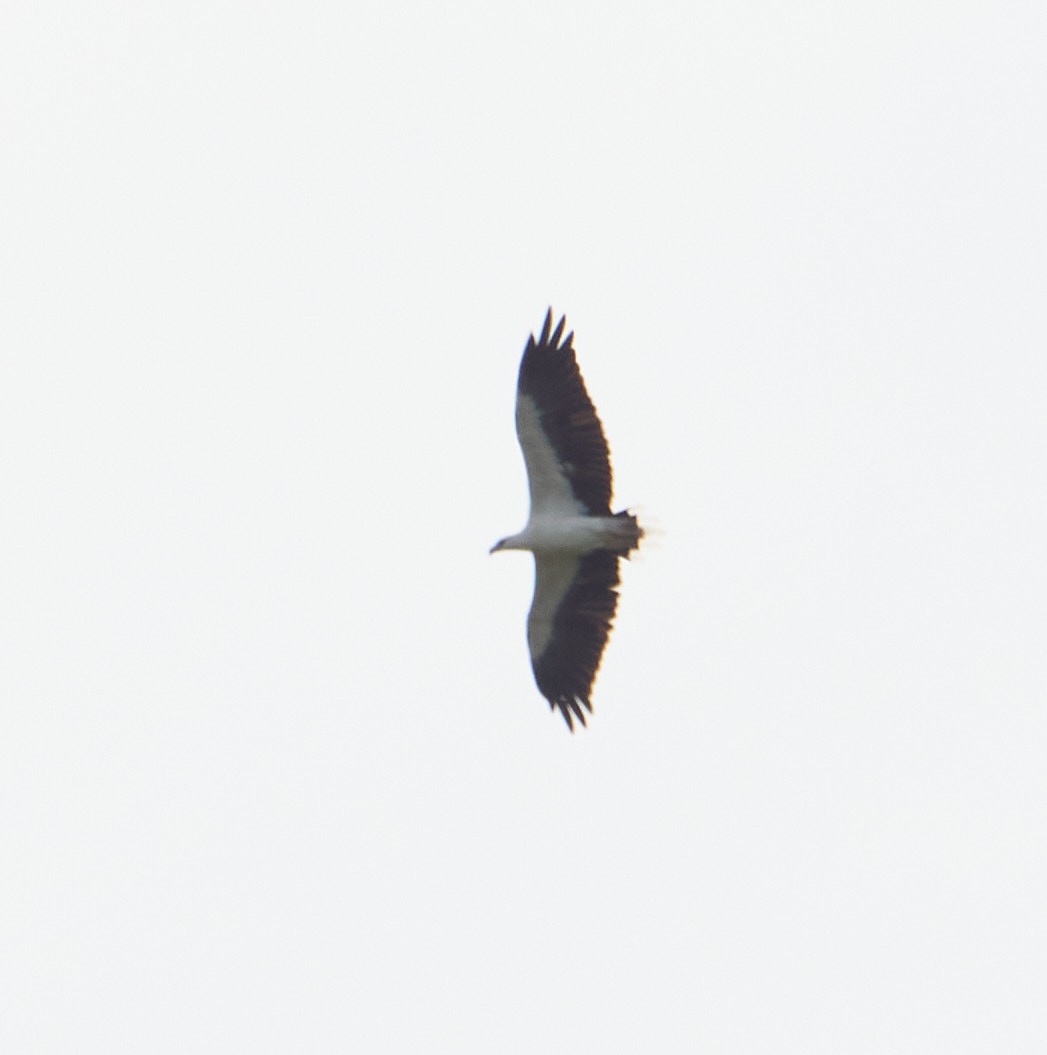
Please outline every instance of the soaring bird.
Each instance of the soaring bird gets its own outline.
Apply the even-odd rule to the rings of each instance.
[[[535,681],[552,709],[558,708],[573,733],[575,717],[585,726],[585,710],[592,712],[591,690],[618,604],[619,559],[637,548],[644,533],[636,517],[626,510],[611,514],[612,474],[604,432],[579,370],[573,346],[573,331],[561,340],[567,320],[563,316],[553,331],[550,307],[538,341],[530,334],[520,365],[516,405],[516,428],[526,467],[530,493],[530,515],[524,530],[497,542],[490,551],[529,550],[535,559],[535,590],[527,624],[527,635]]]

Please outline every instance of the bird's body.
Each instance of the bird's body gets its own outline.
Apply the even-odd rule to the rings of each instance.
[[[569,554],[578,556],[594,549],[606,548],[619,550],[635,541],[633,525],[614,516],[598,517],[576,514],[561,516],[545,514],[530,517],[525,529],[518,534],[502,541],[498,550],[518,549],[540,554]]]
[[[574,717],[585,723],[584,709],[591,711],[591,690],[617,606],[618,560],[636,548],[644,531],[629,512],[610,513],[612,476],[606,439],[578,368],[570,334],[560,343],[566,321],[563,317],[553,333],[551,308],[538,342],[531,335],[521,362],[517,394],[516,427],[527,470],[531,501],[530,516],[524,530],[497,543],[491,550],[526,549],[534,554],[536,570],[535,594],[528,620],[528,641],[536,682],[552,708],[559,708],[572,731]]]

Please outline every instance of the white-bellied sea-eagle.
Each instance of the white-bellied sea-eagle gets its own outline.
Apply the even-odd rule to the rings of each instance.
[[[538,342],[531,334],[520,365],[516,406],[516,430],[525,461],[530,493],[530,515],[524,531],[496,542],[491,550],[530,550],[535,558],[535,591],[526,627],[535,681],[552,708],[558,708],[572,731],[575,717],[585,726],[585,710],[591,711],[591,690],[617,607],[618,560],[636,548],[644,533],[635,516],[626,511],[611,514],[612,475],[604,432],[580,373],[572,344],[573,332],[563,339],[565,316],[552,331],[552,311],[550,307]]]

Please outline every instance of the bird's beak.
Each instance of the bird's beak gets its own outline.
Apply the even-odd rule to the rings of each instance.
[[[492,554],[497,551],[501,548],[501,541],[494,544],[489,550],[489,554]]]

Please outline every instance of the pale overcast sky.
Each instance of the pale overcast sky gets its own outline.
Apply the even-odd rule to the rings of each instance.
[[[1047,1049],[1047,425],[1047,14],[1025,3],[661,3],[57,2],[9,4],[0,35],[0,847],[0,1048],[5,1052],[701,1053],[1039,1053]],[[534,687],[523,631],[534,575],[528,554],[487,555],[490,544],[524,525],[528,492],[512,420],[518,356],[549,305],[565,314],[614,454],[617,500],[654,528],[645,550],[625,568],[620,616],[597,681],[590,727],[571,736]]]

